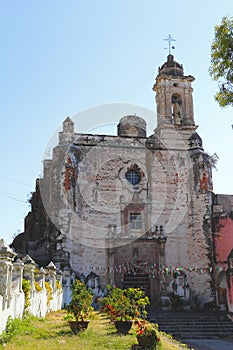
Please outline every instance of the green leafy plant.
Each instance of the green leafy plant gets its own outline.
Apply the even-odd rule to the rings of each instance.
[[[58,280],[56,280],[56,289],[60,292],[62,292],[62,286],[60,281]]]
[[[233,106],[233,63],[232,59],[233,55],[233,17],[229,17],[225,16],[219,25],[215,26],[215,37],[213,42],[211,46],[211,63],[209,69],[210,74],[213,79],[219,83],[219,91],[215,94],[215,99],[221,107],[225,107],[229,105]]]
[[[18,318],[12,319],[13,318],[9,316],[7,321],[6,328],[0,335],[0,344],[4,344],[10,341],[12,338],[17,336],[17,335],[27,331],[29,335],[30,331],[30,327],[29,326],[32,319],[36,317],[33,316],[28,314],[25,314],[22,320]]]
[[[22,283],[22,289],[24,293],[25,297],[25,301],[24,310],[27,312],[30,305],[30,297],[31,285],[30,280],[28,280],[23,278]]]
[[[136,330],[137,338],[138,341],[140,346],[149,350],[161,348],[161,341],[157,334],[158,327],[155,325],[148,322],[144,320],[140,320],[138,321],[137,322],[137,326]]]
[[[101,303],[102,307],[102,311],[107,312],[110,316],[112,320],[116,321],[120,320],[121,321],[125,321],[134,319],[137,317],[141,317],[146,318],[147,314],[145,307],[150,303],[148,298],[143,291],[138,288],[130,288],[125,290],[118,288],[113,288],[108,285],[108,296],[103,298]]]
[[[49,282],[47,281],[46,280],[45,285],[47,297],[47,304],[48,306],[53,298],[53,290]]]
[[[70,320],[74,319],[77,321],[82,320],[80,321],[84,321],[86,320],[93,309],[91,306],[93,297],[92,293],[88,290],[86,288],[85,284],[78,280],[75,280],[75,281],[71,288],[72,292],[71,301],[66,307],[68,314],[65,318]]]
[[[36,291],[39,292],[43,291],[42,290],[42,288],[39,282],[37,281],[34,282],[34,283]]]

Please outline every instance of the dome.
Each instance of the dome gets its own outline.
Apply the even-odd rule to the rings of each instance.
[[[146,121],[142,118],[135,115],[128,115],[121,118],[118,125],[118,136],[125,137],[134,137],[145,138],[146,136]]]
[[[166,62],[160,67],[159,68],[159,75],[165,75],[178,76],[182,76],[184,75],[183,70],[183,66],[174,60],[174,56],[170,54],[167,57],[167,62]]]

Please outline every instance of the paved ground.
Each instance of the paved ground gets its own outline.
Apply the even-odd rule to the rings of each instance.
[[[233,350],[233,341],[229,340],[215,339],[192,339],[188,340],[189,339],[181,341],[183,342],[189,346],[192,350],[192,348],[196,350]]]

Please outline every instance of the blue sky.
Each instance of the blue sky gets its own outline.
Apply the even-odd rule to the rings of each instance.
[[[211,154],[217,152],[219,157],[218,172],[214,171],[214,192],[233,194],[233,183],[232,179],[233,167],[232,161],[233,131],[230,127],[233,123],[232,108],[221,109],[213,99],[217,84],[210,79],[208,72],[210,61],[210,48],[214,35],[214,26],[220,22],[223,16],[232,14],[232,0],[214,1],[182,1],[176,2],[169,0],[165,2],[152,0],[85,1],[57,0],[44,1],[10,0],[0,2],[1,77],[0,82],[1,135],[0,142],[1,155],[0,184],[1,236],[9,243],[13,234],[23,229],[23,220],[29,209],[27,200],[34,189],[35,179],[39,176],[43,153],[50,138],[66,117],[96,105],[115,102],[140,105],[151,110],[155,110],[154,94],[152,88],[158,67],[166,60],[166,42],[162,40],[170,33],[176,40],[174,54],[177,61],[183,64],[185,73],[193,75],[196,79],[193,84],[195,119],[199,127],[198,131],[203,139],[205,150]],[[80,125],[76,125],[77,131],[82,131],[80,120]],[[118,121],[109,116],[109,123]],[[93,120],[93,127],[100,122]]]

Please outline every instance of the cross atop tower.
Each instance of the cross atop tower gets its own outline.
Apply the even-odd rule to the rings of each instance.
[[[169,54],[171,54],[171,50],[175,48],[175,46],[172,46],[171,43],[173,41],[177,41],[173,38],[172,37],[170,33],[167,38],[166,38],[162,40],[168,41],[168,48],[165,48],[169,50]]]

